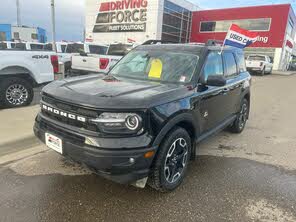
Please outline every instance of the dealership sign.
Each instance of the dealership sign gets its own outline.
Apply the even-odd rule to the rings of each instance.
[[[100,6],[99,12],[96,19],[96,23],[93,29],[93,32],[101,32],[99,33],[106,32],[142,32],[146,31],[147,11],[147,7],[148,3],[147,0],[120,0],[122,1],[102,2]]]

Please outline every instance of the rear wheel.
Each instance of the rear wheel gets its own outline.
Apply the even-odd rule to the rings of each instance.
[[[244,130],[246,123],[248,119],[249,113],[249,104],[248,100],[244,98],[241,105],[240,110],[240,111],[237,116],[235,121],[234,122],[230,127],[230,131],[234,133],[240,133]]]
[[[1,81],[0,86],[0,99],[2,106],[10,108],[17,107],[25,106],[30,104],[32,102],[33,98],[33,88],[31,84],[27,81],[23,79],[14,77],[12,78],[8,78]]]
[[[155,160],[149,177],[148,184],[153,188],[162,192],[166,192],[171,191],[177,188],[182,182],[186,174],[190,158],[191,152],[191,139],[189,135],[185,129],[177,127],[173,129],[165,138],[165,140],[160,147],[158,154]]]

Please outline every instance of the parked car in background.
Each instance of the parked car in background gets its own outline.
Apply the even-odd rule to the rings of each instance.
[[[85,50],[85,53],[81,53],[78,55],[72,55],[72,70],[77,73],[88,73],[92,72],[101,73],[107,73],[113,65],[114,65],[126,54],[135,46],[132,44],[110,44],[109,46],[103,45],[99,45],[85,44],[90,48],[87,50]]]
[[[59,68],[58,59],[57,55],[53,52],[37,51],[23,51],[15,49],[13,50],[0,50],[0,107],[15,107],[24,106],[30,104],[33,98],[33,88],[46,83],[50,82],[54,80],[54,74],[59,72]]]
[[[247,57],[246,64],[248,71],[253,72],[255,72],[261,74],[262,76],[266,74],[271,74],[273,68],[273,64],[271,59],[269,56],[263,55],[250,55]]]
[[[68,73],[71,68],[71,58],[72,54],[70,53],[66,53],[66,49],[68,44],[67,42],[56,42],[56,46],[57,54],[59,59],[59,63],[62,63],[64,68],[64,72],[67,73]],[[53,51],[53,43],[46,43],[44,47],[44,50],[47,51]],[[71,44],[73,44],[72,42]]]

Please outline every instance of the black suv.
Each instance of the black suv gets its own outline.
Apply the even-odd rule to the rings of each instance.
[[[50,147],[65,156],[86,165],[96,173],[117,182],[134,184],[138,186],[145,186],[146,182],[152,187],[161,191],[169,191],[175,189],[184,179],[188,166],[189,161],[195,158],[195,148],[198,143],[209,136],[226,128],[235,133],[240,133],[244,128],[249,115],[250,99],[250,75],[246,70],[243,51],[227,47],[220,53],[221,47],[217,45],[181,44],[140,45],[119,61],[107,75],[92,75],[56,81],[44,87],[42,92],[41,111],[36,118],[34,129],[35,135]]]

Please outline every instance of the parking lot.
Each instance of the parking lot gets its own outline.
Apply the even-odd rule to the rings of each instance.
[[[38,89],[33,105],[29,107],[11,110],[0,110],[0,118],[2,122],[1,130],[0,159],[0,221],[133,221],[284,221],[296,221],[296,135],[295,130],[296,118],[295,114],[296,106],[296,75],[286,76],[272,75],[262,77],[254,76],[252,83],[252,95],[250,119],[244,132],[238,136],[224,131],[197,146],[197,159],[191,163],[188,175],[183,185],[173,192],[164,194],[156,192],[148,187],[141,189],[130,186],[116,184],[96,176],[86,169],[63,158],[34,139],[31,129],[35,115],[38,111]],[[12,144],[11,139],[18,141]],[[24,139],[17,137],[22,134]]]

